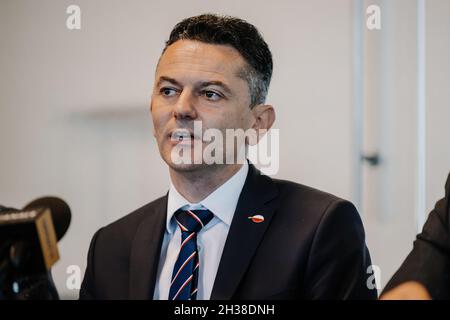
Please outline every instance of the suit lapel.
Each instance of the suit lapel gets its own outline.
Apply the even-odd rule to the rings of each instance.
[[[246,181],[238,201],[219,265],[215,281],[211,295],[211,300],[224,300],[231,299],[245,273],[256,250],[266,230],[275,211],[276,205],[274,202],[269,203],[269,201],[277,197],[278,192],[276,187],[271,178],[261,174],[251,163]],[[255,223],[247,217],[255,215],[263,215],[265,220],[261,223]]]
[[[158,264],[160,256],[160,252],[164,235],[166,222],[167,200],[167,195],[157,201],[153,207],[149,209],[149,213],[139,225],[134,239],[132,245],[130,259],[130,280],[129,295],[130,299],[152,299],[156,280]]]

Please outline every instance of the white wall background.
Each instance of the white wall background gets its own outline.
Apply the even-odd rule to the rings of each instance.
[[[378,4],[382,10],[382,29],[377,31],[364,30],[363,58],[364,62],[363,91],[364,135],[363,152],[368,153],[378,152],[382,161],[376,168],[364,164],[363,175],[363,196],[361,210],[364,216],[369,245],[374,262],[381,267],[381,283],[383,287],[412,248],[413,241],[418,230],[437,200],[444,196],[444,183],[450,168],[450,95],[448,90],[450,83],[450,2],[443,0],[428,0],[424,1],[396,0],[366,1],[363,5]],[[424,104],[420,105],[420,91],[425,95]]]
[[[450,58],[450,1],[442,0],[431,0],[426,3],[426,88],[426,208],[430,210],[434,207],[436,199],[444,197],[444,188],[445,178],[450,170]]]
[[[363,171],[363,195],[361,211],[364,213],[368,237],[368,245],[372,252],[373,260],[381,269],[381,282],[383,286],[399,266],[410,250],[417,230],[415,217],[416,207],[415,194],[416,188],[418,119],[417,93],[418,89],[418,56],[417,51],[418,39],[417,35],[418,19],[417,2],[406,0],[388,1],[365,1],[365,7],[371,4],[378,4],[382,9],[381,30],[364,30],[364,103],[363,107],[364,119],[364,140],[363,149],[365,153],[379,152],[380,164],[375,167],[365,164]]]
[[[275,105],[277,113],[276,128],[280,129],[280,170],[276,177],[292,180],[325,190],[351,200],[356,200],[353,182],[357,173],[352,162],[353,150],[353,63],[354,0],[255,1],[230,1],[213,3],[197,0],[168,2],[162,1],[77,0],[63,1],[1,0],[0,8],[0,204],[21,207],[34,198],[48,194],[59,196],[67,201],[72,209],[73,221],[67,234],[60,243],[61,259],[52,271],[62,298],[76,298],[79,292],[66,288],[66,267],[76,264],[84,271],[88,246],[93,233],[100,227],[121,217],[138,207],[164,194],[168,187],[167,170],[160,157],[151,133],[151,122],[148,108],[155,64],[173,25],[185,17],[207,12],[236,15],[256,25],[270,45],[274,58],[274,74],[268,101]],[[450,132],[444,113],[449,114],[449,66],[448,17],[449,3],[444,0],[432,0],[427,12],[432,22],[426,32],[431,54],[427,56],[427,83],[434,88],[427,96],[428,149],[427,202],[428,208],[441,195],[445,174],[450,168],[450,148],[443,147]],[[388,241],[401,241],[403,251],[399,254],[386,248],[386,243],[380,241],[384,228],[376,212],[365,211],[361,211],[368,235],[369,247],[376,263],[386,267],[389,273],[396,268],[414,233],[413,205],[391,214],[411,220],[407,229],[392,227]],[[82,28],[78,32],[66,29],[66,7],[71,4],[80,5],[82,12]],[[389,201],[414,202],[414,194],[406,192],[399,198],[387,195]],[[411,172],[401,172],[394,179],[400,191],[404,186],[403,179]],[[399,42],[397,47],[407,54],[414,49]],[[406,97],[416,89],[404,84]],[[410,33],[410,42],[414,41],[414,32],[406,30],[405,35]],[[406,77],[399,76],[398,81],[407,81]],[[390,260],[394,254],[400,257],[394,261]],[[389,277],[383,273],[383,283]],[[400,102],[405,109],[406,99]]]

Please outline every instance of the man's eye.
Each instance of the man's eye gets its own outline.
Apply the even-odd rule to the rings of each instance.
[[[164,96],[169,97],[174,96],[176,94],[176,90],[172,88],[169,88],[165,87],[160,89],[160,93]]]
[[[206,90],[201,92],[201,94],[205,96],[208,100],[215,101],[217,101],[221,99],[222,97],[221,95],[213,91]]]

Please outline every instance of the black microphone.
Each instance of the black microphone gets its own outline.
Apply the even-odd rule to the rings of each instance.
[[[51,267],[59,258],[59,253],[57,247],[57,241],[63,237],[70,225],[71,215],[69,206],[61,199],[54,197],[43,197],[35,200],[26,205],[22,210],[0,206],[0,299],[23,300],[35,299],[46,300],[60,299],[58,295],[51,276]]]
[[[35,208],[50,208],[51,212],[52,219],[58,241],[63,237],[67,230],[70,224],[71,220],[71,212],[70,208],[66,202],[61,199],[56,197],[52,197],[48,196],[37,199],[27,204],[24,208],[24,210],[27,210]]]
[[[18,209],[12,208],[7,207],[0,205],[0,214],[4,212],[19,211]]]

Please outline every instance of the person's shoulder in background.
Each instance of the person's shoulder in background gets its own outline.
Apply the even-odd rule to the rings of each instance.
[[[450,174],[449,172],[445,186],[445,197],[436,202],[434,209],[429,214],[421,233],[417,235],[413,249],[409,254],[401,266],[388,283],[382,292],[381,299],[423,299],[427,298],[440,299],[450,299]]]

